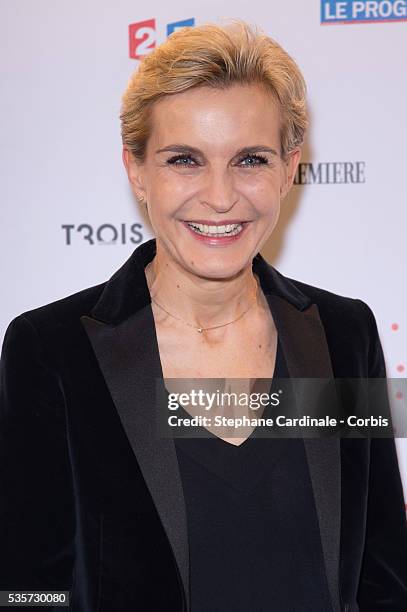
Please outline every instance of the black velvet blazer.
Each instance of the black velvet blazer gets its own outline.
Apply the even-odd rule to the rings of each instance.
[[[155,378],[163,376],[144,268],[156,253],[155,239],[137,247],[131,256],[109,281],[17,316],[8,327],[3,345],[1,367],[0,590],[70,589],[73,612],[189,612],[189,571],[187,527],[181,481],[173,440],[155,436]],[[340,438],[306,438],[306,450],[319,522],[321,541],[333,612],[407,612],[407,523],[394,439]],[[373,313],[363,301],[345,297],[284,277],[258,254],[252,262],[270,306],[291,377],[386,377],[384,359]],[[312,600],[306,610],[314,610]]]

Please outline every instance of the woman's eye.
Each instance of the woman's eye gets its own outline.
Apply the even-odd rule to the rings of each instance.
[[[260,165],[267,164],[269,163],[267,158],[263,156],[259,155],[253,155],[247,155],[244,159],[243,157],[242,162],[250,160],[249,161],[249,163],[243,164],[244,166],[251,167]]]
[[[195,163],[192,157],[188,155],[179,155],[173,157],[168,160],[167,159],[167,163],[172,165],[179,166],[190,166],[191,164],[187,162],[191,162]]]

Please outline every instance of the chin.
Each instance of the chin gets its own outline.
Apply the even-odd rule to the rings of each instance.
[[[230,279],[240,273],[243,268],[247,265],[247,259],[239,258],[239,262],[235,260],[229,263],[218,257],[218,261],[213,263],[213,265],[209,265],[207,260],[200,262],[196,260],[194,266],[191,266],[188,260],[188,270],[197,276],[213,280],[220,279]]]

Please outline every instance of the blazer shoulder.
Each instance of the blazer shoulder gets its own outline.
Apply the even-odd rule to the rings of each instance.
[[[386,377],[384,357],[375,316],[371,307],[361,299],[342,295],[293,279],[289,279],[299,290],[310,297],[317,306],[329,343],[339,349],[345,346],[365,357],[368,363],[369,377]]]
[[[326,328],[333,328],[341,332],[343,327],[346,328],[346,333],[358,336],[362,335],[362,339],[366,342],[373,336],[377,336],[378,332],[377,325],[374,313],[372,309],[366,302],[359,298],[342,295],[320,287],[308,284],[297,279],[287,278],[297,289],[309,297],[317,306],[323,323]]]
[[[50,337],[62,327],[67,327],[78,326],[81,315],[89,315],[91,310],[97,301],[107,282],[108,281],[86,288],[74,293],[32,309],[23,312],[15,316],[9,324],[8,329],[21,323],[26,321],[44,337],[48,336]]]
[[[354,319],[358,321],[368,318],[374,317],[372,310],[365,302],[358,298],[338,294],[324,288],[308,284],[297,279],[287,278],[298,290],[305,294],[318,306],[320,313],[326,317],[334,317],[338,320],[344,317],[348,319]]]

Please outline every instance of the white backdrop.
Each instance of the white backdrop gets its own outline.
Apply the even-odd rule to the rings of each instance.
[[[365,300],[375,313],[386,358],[388,377],[392,379],[392,402],[397,392],[397,379],[405,377],[407,328],[405,269],[405,175],[407,131],[405,117],[407,86],[405,76],[407,2],[403,0],[382,0],[375,2],[296,0],[268,0],[262,4],[238,0],[225,0],[219,18],[219,2],[175,0],[168,7],[155,0],[145,4],[131,1],[71,0],[1,0],[0,36],[4,46],[0,58],[4,88],[0,100],[2,147],[0,170],[2,275],[3,283],[0,318],[0,337],[11,319],[18,314],[107,279],[122,264],[139,242],[152,238],[152,232],[132,198],[122,163],[119,118],[120,98],[138,61],[129,55],[148,51],[150,43],[160,44],[178,21],[191,25],[237,17],[258,25],[284,46],[300,65],[308,84],[311,127],[303,153],[302,181],[285,201],[280,222],[262,254],[285,275],[345,295]],[[407,440],[397,439],[399,460],[407,499]],[[394,400],[407,403],[405,397]]]

